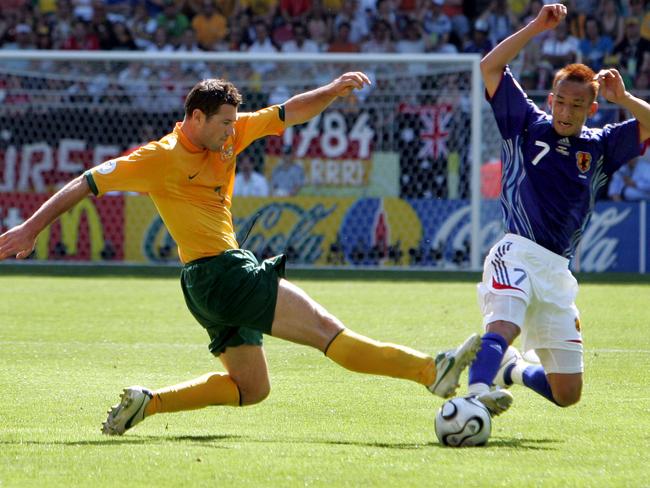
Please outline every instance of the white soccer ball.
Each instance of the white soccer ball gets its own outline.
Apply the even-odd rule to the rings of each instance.
[[[491,416],[486,407],[479,401],[472,397],[459,397],[448,400],[440,407],[435,419],[435,429],[437,437],[443,445],[454,447],[481,446],[486,444],[491,434]]]

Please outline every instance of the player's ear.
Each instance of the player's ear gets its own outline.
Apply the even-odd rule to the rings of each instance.
[[[547,97],[547,102],[549,109],[552,109],[553,95],[552,91],[551,93],[550,91]]]
[[[593,101],[589,108],[588,118],[589,117],[593,117],[596,113],[598,109],[599,106],[597,101]]]
[[[205,116],[204,112],[197,108],[192,111],[192,115],[191,117],[193,121],[198,123],[202,122],[205,117]]]

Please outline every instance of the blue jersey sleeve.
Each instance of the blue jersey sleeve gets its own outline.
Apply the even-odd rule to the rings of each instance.
[[[605,125],[602,130],[602,135],[604,143],[605,173],[611,175],[619,168],[630,160],[640,155],[643,147],[639,140],[640,136],[639,125],[637,119],[631,119],[621,123]]]
[[[507,66],[497,89],[493,95],[489,100],[500,132],[504,139],[509,139],[523,132],[526,127],[538,120],[548,116],[533,103],[527,96]]]

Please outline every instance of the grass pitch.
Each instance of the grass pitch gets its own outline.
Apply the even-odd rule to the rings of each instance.
[[[106,438],[99,431],[106,409],[117,400],[122,387],[137,383],[156,388],[223,368],[207,351],[207,336],[186,310],[176,278],[7,276],[0,270],[0,486],[230,486],[234,487],[287,486],[355,487],[364,486],[650,486],[650,325],[650,283],[584,284],[578,299],[587,353],[583,401],[575,407],[559,409],[524,388],[514,387],[515,403],[510,412],[494,420],[492,437],[487,448],[445,449],[436,442],[432,420],[441,401],[414,383],[350,373],[332,363],[315,350],[269,338],[266,342],[273,392],[264,404],[243,408],[221,407],[151,417],[121,438]],[[456,345],[471,332],[481,330],[474,282],[432,281],[302,280],[296,282],[354,330],[383,340],[401,343],[431,352]]]

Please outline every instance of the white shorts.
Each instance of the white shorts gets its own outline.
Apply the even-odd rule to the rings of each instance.
[[[575,352],[573,364],[565,364],[558,373],[577,373],[583,370],[582,360],[583,348],[578,308],[574,305],[579,285],[568,268],[568,260],[523,237],[507,233],[490,251],[484,263],[483,280],[478,285],[479,302],[483,315],[483,326],[498,320],[510,321],[520,327],[523,352],[542,349],[556,349]]]

